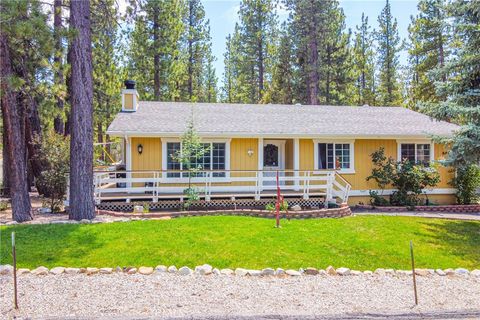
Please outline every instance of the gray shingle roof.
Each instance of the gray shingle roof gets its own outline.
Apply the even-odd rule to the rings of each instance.
[[[108,128],[108,134],[119,136],[141,134],[141,135],[178,136],[182,134],[193,110],[195,125],[199,134],[205,136],[231,137],[238,136],[264,136],[329,137],[333,136],[352,137],[426,137],[433,135],[451,135],[453,131],[459,129],[456,125],[445,122],[433,120],[429,116],[399,107],[369,107],[290,105],[262,105],[240,104],[198,103],[168,102],[151,102],[141,101],[137,112],[120,112]]]

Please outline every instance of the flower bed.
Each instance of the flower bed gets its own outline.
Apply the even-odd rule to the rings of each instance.
[[[375,207],[371,205],[356,205],[355,208],[360,209],[373,210],[387,212],[404,212],[409,211],[432,212],[465,213],[480,213],[480,204],[475,204],[473,205],[448,205],[426,206],[415,206],[412,210],[412,208],[396,206],[389,206]]]
[[[182,211],[160,212],[154,212],[135,214],[131,213],[103,210],[98,210],[96,214],[103,214],[118,217],[131,217],[156,218],[169,217],[173,218],[176,217],[199,216],[225,215],[246,216],[269,218],[275,218],[275,213],[271,211],[255,209],[238,209],[234,210],[224,209],[222,210],[198,210]],[[294,211],[288,211],[288,214],[284,212],[281,212],[281,218],[299,219],[314,218],[338,218],[348,216],[352,214],[349,206],[344,205],[338,208],[324,209],[318,209]]]

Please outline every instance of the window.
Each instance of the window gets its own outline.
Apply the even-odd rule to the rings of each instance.
[[[400,160],[406,159],[414,163],[420,163],[428,166],[431,160],[431,145],[428,143],[422,143],[418,144],[414,143],[400,143]]]
[[[221,171],[229,169],[228,158],[227,158],[229,146],[229,142],[209,142],[202,144],[206,151],[201,157],[191,159],[191,168],[199,168],[200,171],[205,170],[217,170]],[[174,159],[175,155],[181,150],[181,142],[167,142],[164,143],[164,149],[165,155],[163,159],[164,167],[168,170],[188,170],[188,168],[184,168],[183,164]],[[168,172],[166,176],[169,178],[188,178],[189,172]],[[226,172],[213,172],[211,177],[222,178],[226,178]],[[205,177],[205,172],[198,172],[193,174],[194,177]]]
[[[315,142],[315,169],[322,170],[335,169],[346,172],[353,172],[353,143],[351,142],[346,143],[322,142]]]

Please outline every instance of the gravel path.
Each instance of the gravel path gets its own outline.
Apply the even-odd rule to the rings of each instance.
[[[205,276],[182,276],[164,273],[147,276],[119,274],[87,276],[83,274],[75,275],[45,276],[23,275],[19,277],[19,297],[20,311],[12,311],[12,276],[0,276],[0,318],[59,319],[110,319],[145,318],[205,319],[385,319],[389,316],[396,319],[480,319],[480,279],[472,276],[464,277],[442,277],[438,276],[418,277],[420,306],[413,307],[413,295],[410,277],[374,276],[308,276],[281,278],[267,277]]]
[[[389,216],[406,216],[411,217],[434,218],[440,219],[463,220],[473,220],[480,221],[480,213],[457,213],[435,212],[418,212],[414,211],[402,212],[392,212],[370,211],[360,211],[356,210],[352,213],[357,216],[364,215]]]

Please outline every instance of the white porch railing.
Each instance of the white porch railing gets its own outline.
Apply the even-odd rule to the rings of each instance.
[[[98,171],[94,173],[95,192],[94,196],[97,203],[109,200],[124,200],[128,202],[132,199],[150,199],[155,202],[161,199],[184,199],[184,190],[190,186],[197,188],[201,197],[208,201],[215,197],[219,198],[252,197],[258,200],[262,197],[276,196],[276,177],[277,171],[262,171],[254,170],[250,171],[236,170],[208,170],[195,172],[189,182],[187,171]],[[327,203],[333,201],[341,203],[347,202],[350,189],[350,185],[344,178],[334,171],[310,171],[278,170],[280,190],[284,196],[300,196],[306,199],[313,197],[324,197]]]

